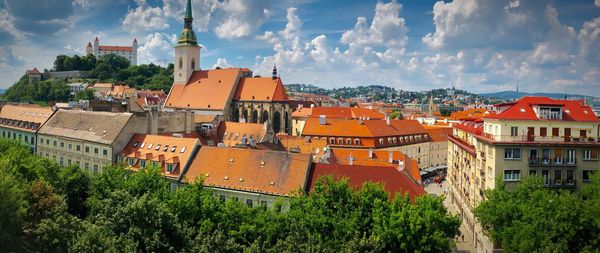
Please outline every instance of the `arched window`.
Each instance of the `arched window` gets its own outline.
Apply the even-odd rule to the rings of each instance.
[[[343,145],[343,138],[338,138],[338,145]]]
[[[179,69],[182,69],[183,65],[183,61],[181,56],[179,59]]]
[[[357,146],[361,145],[360,144],[360,140],[357,138],[355,139],[354,140],[354,144]]]
[[[195,60],[196,59],[192,58],[191,65],[192,70],[196,69],[195,68]]]
[[[347,138],[346,141],[346,145],[352,145],[352,139],[351,138]]]
[[[329,144],[333,144],[331,145],[335,144],[335,138],[330,138],[329,142],[331,143]]]

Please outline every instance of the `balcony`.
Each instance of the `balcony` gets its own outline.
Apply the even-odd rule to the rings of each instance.
[[[529,165],[530,167],[545,166],[549,166],[552,164],[550,158],[543,158],[529,157]]]
[[[475,135],[477,138],[492,142],[504,142],[508,143],[517,142],[525,142],[546,143],[550,144],[559,143],[567,143],[576,145],[581,144],[593,144],[597,145],[600,144],[600,137],[584,137],[562,136],[545,136],[523,135],[501,135],[486,133],[480,133]]]
[[[545,179],[544,182],[544,186],[550,188],[576,188],[576,181],[573,179]]]
[[[543,158],[529,157],[529,167],[547,166],[568,167],[573,166],[577,166],[576,159],[574,158],[566,158],[566,159],[561,157],[549,158]]]

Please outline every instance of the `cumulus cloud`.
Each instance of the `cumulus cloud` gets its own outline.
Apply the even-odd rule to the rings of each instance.
[[[555,64],[568,63],[571,59],[572,54],[571,50],[573,47],[576,37],[576,33],[574,28],[561,24],[558,18],[558,14],[555,8],[549,5],[546,9],[546,17],[551,26],[550,30],[545,41],[537,43],[528,61],[538,64]]]
[[[127,31],[135,32],[138,31],[147,31],[160,30],[168,28],[169,26],[166,20],[166,16],[163,11],[160,7],[152,7],[144,0],[136,0],[137,7],[129,10],[124,19],[122,23],[123,28]]]
[[[53,0],[36,2],[33,7],[30,1],[12,0],[5,0],[5,9],[11,14],[14,19],[13,23],[16,28],[24,32],[39,35],[50,35],[73,27],[72,15],[74,14],[74,7],[71,0]]]
[[[595,0],[594,4],[598,7],[600,7],[600,0]]]
[[[223,68],[227,68],[232,66],[228,63],[227,59],[223,58],[218,58],[216,63],[212,65],[213,70],[214,69],[218,67]]]
[[[255,33],[268,18],[268,0],[230,0],[226,1],[210,0],[200,0],[193,3],[192,10],[194,14],[194,28],[200,31],[207,31],[211,28],[219,38],[230,39],[236,39],[248,36]],[[185,6],[185,0],[163,0],[163,10],[165,14],[177,20],[182,21],[183,13]]]
[[[156,32],[146,36],[138,50],[138,63],[143,64],[147,64],[151,63],[163,65],[165,62],[172,62],[174,55],[174,51],[173,46],[176,42],[176,34],[169,34]]]

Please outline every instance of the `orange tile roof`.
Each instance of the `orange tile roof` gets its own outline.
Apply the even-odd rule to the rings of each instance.
[[[134,134],[128,143],[119,154],[125,158],[132,158],[136,159],[133,165],[129,165],[128,161],[124,158],[123,162],[128,165],[128,169],[139,170],[141,160],[146,160],[146,166],[150,166],[150,162],[159,162],[164,176],[174,179],[181,180],[180,175],[191,163],[193,156],[200,144],[199,138],[185,138],[163,135]],[[173,164],[173,171],[169,173],[166,170],[167,164]]]
[[[330,136],[353,137],[373,137],[394,136],[418,134],[426,134],[427,132],[419,122],[415,120],[390,120],[390,125],[387,124],[386,120],[367,120],[363,121],[357,120],[335,119],[326,119],[326,125],[319,125],[319,118],[308,118],[302,133],[302,135],[313,136]]]
[[[484,116],[484,118],[519,120],[549,120],[547,119],[539,119],[533,108],[534,105],[549,105],[562,107],[563,114],[561,120],[566,121],[600,122],[600,120],[592,110],[589,105],[583,105],[579,100],[566,100],[554,99],[546,97],[537,97],[532,96],[528,97],[524,97],[515,102],[496,105],[496,107],[508,107],[499,113],[495,113]]]
[[[367,182],[379,183],[383,185],[383,189],[389,194],[390,200],[393,200],[397,193],[406,194],[414,201],[415,198],[426,194],[422,186],[414,182],[409,176],[393,167],[371,166],[343,165],[337,164],[315,164],[314,169],[309,182],[309,191],[313,189],[316,182],[322,176],[332,175],[336,181],[346,177],[350,185],[356,189],[360,188]]]
[[[379,119],[384,119],[386,116],[374,110],[370,109],[363,108],[345,107],[314,107],[310,116],[317,118],[321,116],[319,115],[324,115],[328,118],[358,119],[360,118]]]
[[[29,71],[29,74],[41,74],[37,68],[35,66],[33,69]]]
[[[170,108],[194,109],[207,110],[225,110],[227,103],[231,100],[238,81],[241,75],[241,70],[238,68],[229,68],[227,69],[219,69],[195,71],[191,76],[187,84],[179,83],[174,83],[165,103],[165,107]]]
[[[284,88],[280,78],[275,79],[264,77],[250,77],[248,78],[241,78],[234,96],[234,100],[239,101],[287,101],[288,99]]]
[[[444,142],[448,141],[448,135],[452,135],[452,128],[448,127],[433,127],[429,126],[431,127],[425,127],[430,136],[432,141],[435,142]]]
[[[452,113],[449,118],[453,120],[459,120],[467,118],[479,118],[483,117],[486,112],[488,112],[488,110],[484,108],[470,108],[462,111],[452,112]]]
[[[306,118],[310,116],[312,111],[312,108],[306,108],[302,107],[304,108],[299,108],[292,113],[292,118]]]
[[[97,88],[111,88],[112,90],[113,84],[111,83],[96,83],[92,85],[92,87]]]
[[[316,157],[320,157],[324,155],[324,150],[327,145],[327,141],[320,139],[313,139],[305,137],[286,135],[288,134],[278,134],[277,137],[282,146],[287,150],[291,152],[297,152],[301,154],[313,155]]]
[[[215,119],[217,116],[218,115],[204,114],[194,114],[194,121],[196,124],[201,123],[212,123]]]
[[[99,50],[102,51],[119,51],[132,52],[133,50],[133,48],[132,47],[124,46],[99,46]]]
[[[421,181],[420,171],[418,166],[418,162],[399,151],[377,150],[373,150],[373,157],[369,158],[369,150],[365,149],[353,149],[338,148],[334,149],[331,149],[331,156],[330,161],[334,163],[348,165],[350,161],[349,158],[351,154],[353,158],[353,165],[370,166],[383,166],[398,167],[398,161],[404,161],[405,169],[414,180]],[[390,165],[389,158],[390,151],[392,154],[392,159],[394,163]]]
[[[291,196],[298,190],[305,190],[307,184],[311,162],[311,156],[277,151],[230,148],[223,148],[203,146],[189,168],[185,176],[187,181],[193,182],[198,178],[203,177],[205,186],[282,196]]]
[[[256,143],[260,143],[268,141],[266,139],[267,129],[265,129],[264,124],[256,123],[250,123],[228,122],[222,122],[219,127],[218,131],[218,135],[222,138],[222,142],[227,146],[231,147],[241,143],[243,137],[247,137],[247,142],[251,138]]]
[[[53,115],[54,111],[49,107],[18,106],[9,104],[3,106],[0,111],[0,117],[1,119],[0,124],[4,127],[22,130],[25,131],[34,132],[38,129]],[[26,125],[30,122],[33,125]],[[24,123],[23,127],[20,122]]]

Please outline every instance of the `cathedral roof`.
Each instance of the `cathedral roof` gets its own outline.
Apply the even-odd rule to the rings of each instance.
[[[175,83],[172,87],[164,107],[171,108],[205,110],[224,110],[229,101],[231,101],[241,75],[241,69],[237,68],[230,68],[226,69],[203,70],[194,72],[187,83]]]
[[[285,93],[285,89],[282,83],[280,77],[275,79],[264,77],[254,77],[250,78],[241,78],[235,94],[234,96],[234,100],[239,101],[288,101],[287,97]]]

